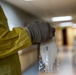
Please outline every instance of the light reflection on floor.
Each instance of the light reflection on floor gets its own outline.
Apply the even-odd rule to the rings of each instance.
[[[76,56],[74,56],[75,53],[73,47],[69,46],[71,47],[66,47],[68,46],[64,47],[60,47],[58,53],[57,58],[58,62],[58,66],[57,67],[56,65],[57,69],[55,73],[48,73],[40,72],[40,74],[38,75],[76,75],[75,72],[75,64],[76,66],[74,59],[75,61],[76,57],[75,59]]]

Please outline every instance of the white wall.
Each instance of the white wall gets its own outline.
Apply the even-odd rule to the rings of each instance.
[[[0,3],[4,11],[6,16],[8,19],[9,28],[12,29],[14,27],[19,27],[23,26],[27,23],[29,23],[39,20],[39,19],[21,10],[5,2],[1,0]]]

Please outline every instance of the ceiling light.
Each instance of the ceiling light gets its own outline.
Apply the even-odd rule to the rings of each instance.
[[[59,17],[54,17],[51,19],[53,22],[62,21],[67,21],[72,20],[72,16],[63,16]]]
[[[71,26],[74,24],[71,22],[62,22],[64,23],[60,23],[60,27],[64,27]]]
[[[26,1],[35,1],[33,0],[23,0]]]

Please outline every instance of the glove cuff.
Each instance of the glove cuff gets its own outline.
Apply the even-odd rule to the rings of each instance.
[[[31,36],[32,42],[35,43],[40,43],[42,38],[41,37],[41,33],[37,25],[35,24],[27,26],[27,30],[28,30]]]

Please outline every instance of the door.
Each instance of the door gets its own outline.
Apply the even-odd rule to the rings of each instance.
[[[62,28],[62,32],[63,40],[63,45],[67,45],[67,31],[65,27],[63,30]]]

